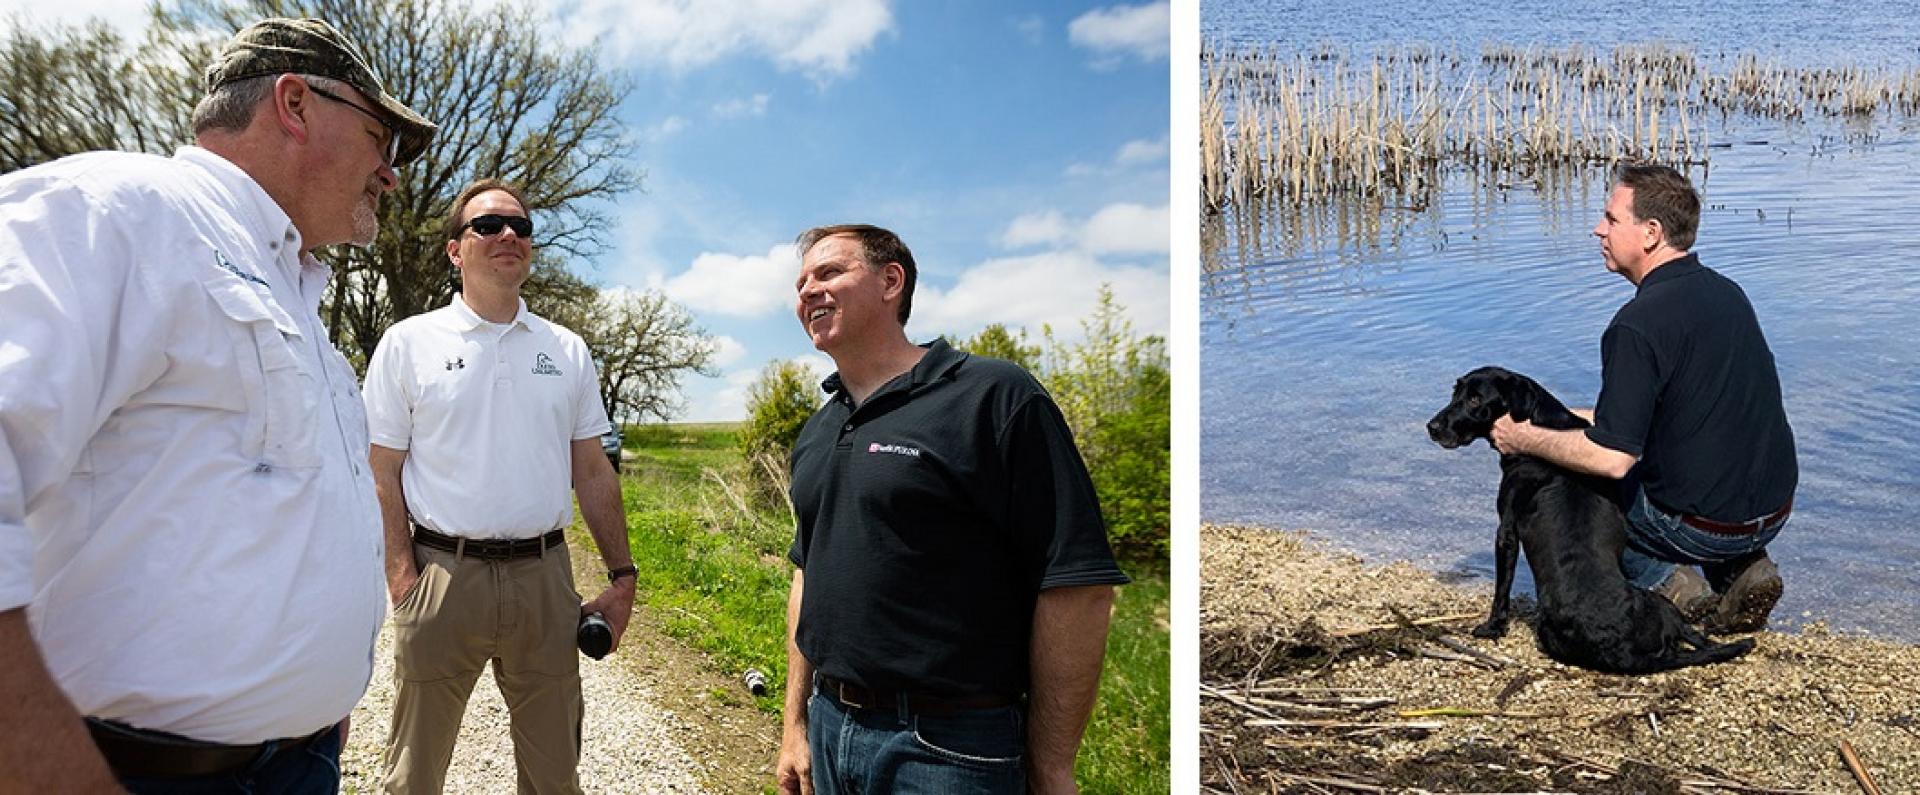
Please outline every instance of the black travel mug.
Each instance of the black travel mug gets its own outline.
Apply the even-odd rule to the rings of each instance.
[[[581,652],[594,660],[602,659],[609,653],[613,645],[613,634],[610,625],[601,613],[595,612],[582,617],[577,632],[577,643]]]

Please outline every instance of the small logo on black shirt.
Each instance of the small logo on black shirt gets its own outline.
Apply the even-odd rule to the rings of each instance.
[[[532,374],[541,375],[561,376],[562,372],[556,367],[550,357],[545,353],[538,353],[536,363],[532,370]]]
[[[922,451],[917,448],[900,445],[876,443],[870,443],[868,450],[869,454],[882,453],[900,455],[916,458],[920,457]]]

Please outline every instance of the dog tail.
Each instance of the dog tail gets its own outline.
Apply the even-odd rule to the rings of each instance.
[[[1751,638],[1743,638],[1727,643],[1708,643],[1678,654],[1672,660],[1674,668],[1679,668],[1723,662],[1737,658],[1751,651],[1755,646],[1755,640]]]

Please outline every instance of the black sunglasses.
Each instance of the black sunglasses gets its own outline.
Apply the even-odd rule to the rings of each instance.
[[[396,162],[400,140],[399,132],[383,118],[358,104],[315,86],[308,84],[308,89],[317,95],[352,108],[372,119],[388,132],[388,136],[385,146],[386,162],[390,167]]]
[[[509,216],[494,214],[483,214],[470,219],[461,226],[462,230],[470,228],[480,237],[489,237],[500,234],[503,228],[510,228],[521,239],[532,239],[533,225],[529,218],[522,216]]]

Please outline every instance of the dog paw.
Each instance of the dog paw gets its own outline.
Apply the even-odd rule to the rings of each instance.
[[[1471,633],[1474,637],[1485,639],[1497,639],[1503,637],[1506,633],[1506,620],[1489,620],[1474,628]]]

